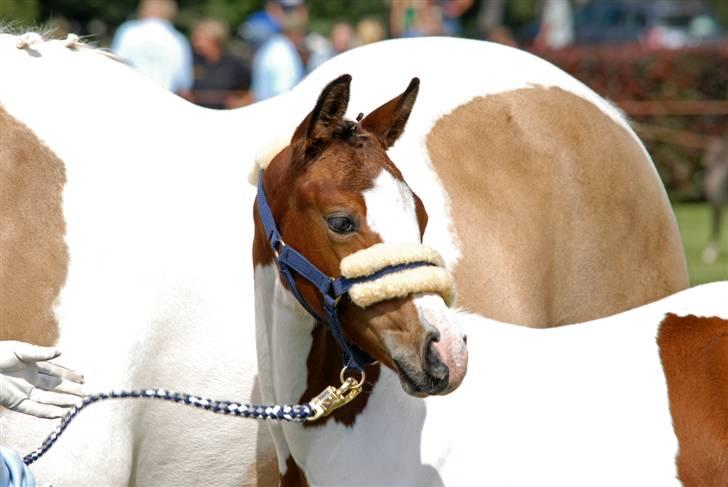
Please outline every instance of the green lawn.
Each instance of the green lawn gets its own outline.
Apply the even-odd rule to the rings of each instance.
[[[702,261],[702,253],[708,239],[710,229],[711,211],[707,204],[689,203],[685,204],[675,204],[673,207],[676,214],[687,257],[690,276],[691,285],[720,280],[728,280],[728,222],[725,217],[722,231],[720,249],[721,254],[715,264],[707,264]]]

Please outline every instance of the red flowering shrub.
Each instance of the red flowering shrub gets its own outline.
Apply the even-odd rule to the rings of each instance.
[[[711,137],[728,134],[728,45],[713,45],[678,50],[652,50],[639,46],[589,48],[579,47],[556,50],[539,50],[533,52],[557,65],[621,107],[630,118],[653,158],[673,199],[702,199],[702,158],[704,150]]]

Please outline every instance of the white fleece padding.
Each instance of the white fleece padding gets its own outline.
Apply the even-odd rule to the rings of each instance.
[[[454,278],[445,268],[428,266],[410,269],[386,275],[376,280],[356,284],[349,290],[349,295],[353,303],[362,308],[385,300],[404,297],[416,293],[437,293],[441,295],[446,304],[450,306],[454,302],[455,296]]]
[[[340,266],[342,276],[349,278],[364,277],[388,266],[418,262],[428,262],[440,267],[444,267],[444,262],[441,256],[433,249],[421,244],[396,244],[378,243],[349,255],[342,259]]]
[[[258,183],[259,171],[267,168],[273,158],[290,144],[291,138],[290,136],[280,138],[273,141],[264,147],[257,155],[253,165],[248,175],[248,180],[251,185],[256,186]]]

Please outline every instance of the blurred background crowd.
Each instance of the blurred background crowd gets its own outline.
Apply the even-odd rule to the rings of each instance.
[[[622,108],[647,146],[672,199],[684,236],[693,283],[728,278],[728,238],[715,234],[722,217],[716,209],[728,201],[728,0],[113,0],[0,0],[0,22],[22,25],[44,25],[58,38],[72,31],[100,47],[108,47],[158,83],[194,103],[213,109],[235,108],[276,95],[292,88],[309,72],[338,53],[387,38],[439,35],[489,40],[528,50],[558,65]]]

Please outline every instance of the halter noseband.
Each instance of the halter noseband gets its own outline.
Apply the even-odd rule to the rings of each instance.
[[[274,254],[277,265],[290,291],[297,300],[315,319],[325,322],[342,351],[345,366],[358,370],[374,362],[370,356],[354,344],[350,344],[346,339],[338,315],[338,307],[342,297],[347,294],[355,285],[379,279],[387,275],[425,266],[436,266],[434,262],[422,260],[385,266],[366,275],[352,278],[343,277],[333,278],[322,272],[303,255],[284,242],[278,230],[269,204],[266,197],[263,182],[264,171],[260,170],[256,206],[267,237]],[[313,284],[322,296],[327,319],[322,319],[309,303],[304,299],[296,285],[295,278],[296,274]]]

